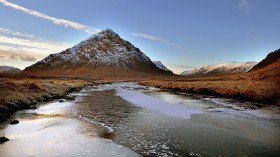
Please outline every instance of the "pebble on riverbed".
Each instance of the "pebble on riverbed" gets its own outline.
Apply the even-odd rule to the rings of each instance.
[[[75,100],[75,96],[70,96],[66,95],[64,98],[64,99],[71,100]]]
[[[29,105],[31,106],[26,106],[25,109],[33,109],[33,110],[37,108],[37,106],[35,105]]]
[[[11,126],[12,125],[17,124],[20,122],[17,120],[14,120],[10,121]]]
[[[66,101],[62,99],[58,101],[60,102],[58,103],[62,103]]]
[[[3,136],[4,137],[0,137],[0,144],[4,143],[5,142],[9,141],[9,139]]]

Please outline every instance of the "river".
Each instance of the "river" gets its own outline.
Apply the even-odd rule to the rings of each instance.
[[[41,104],[38,109],[18,111],[12,119],[17,119],[21,122],[16,125],[9,125],[8,122],[0,125],[0,135],[4,135],[11,140],[0,145],[0,156],[7,156],[11,157],[20,156],[138,156],[191,156],[195,157],[204,156],[238,156],[255,157],[280,156],[280,107],[269,106],[258,109],[247,108],[249,103],[211,97],[197,96],[160,90],[156,88],[141,86],[135,83],[118,83],[89,86],[77,93],[71,93],[71,95],[77,96],[75,101],[67,101],[59,104],[58,100]]]

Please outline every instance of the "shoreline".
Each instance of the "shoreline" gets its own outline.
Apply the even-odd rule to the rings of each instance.
[[[2,96],[0,99],[0,123],[4,122],[14,114],[15,112],[26,109],[36,109],[38,103],[48,102],[57,99],[62,99],[71,100],[75,99],[66,95],[72,92],[78,91],[91,83],[83,80],[68,79],[62,78],[31,78],[25,77],[27,78],[13,78],[9,79],[1,78],[2,88],[0,91],[0,93]]]
[[[204,82],[198,81],[185,82],[179,81],[155,80],[150,81],[137,81],[141,85],[159,88],[163,90],[168,90],[172,92],[177,92],[189,94],[195,94],[207,96],[214,96],[220,98],[226,98],[241,101],[245,101],[255,103],[260,103],[266,105],[272,105],[279,106],[280,104],[279,100],[280,94],[272,89],[268,89],[274,87],[278,88],[275,82],[264,83],[259,87],[255,86],[247,89],[239,89],[240,83],[239,85],[237,81],[232,83],[230,82],[222,82],[219,84],[215,83],[215,81]],[[266,89],[262,92],[263,85]]]

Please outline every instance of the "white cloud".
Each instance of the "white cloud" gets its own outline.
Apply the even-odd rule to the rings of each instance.
[[[131,33],[132,36],[140,37],[155,41],[158,41],[165,44],[175,47],[176,49],[183,50],[183,51],[188,49],[184,47],[179,45],[179,44],[176,43],[171,41],[160,38],[152,35],[140,33]]]
[[[41,37],[36,37],[33,35],[28,33],[24,33],[12,30],[5,28],[0,28],[0,50],[4,50],[9,51],[7,50],[19,51],[34,52],[47,54],[59,52],[73,46],[75,44],[68,43],[51,41],[42,39]]]
[[[47,15],[36,11],[25,8],[21,6],[17,5],[13,3],[11,3],[6,0],[0,0],[0,4],[1,3],[6,6],[10,7],[14,9],[19,10],[23,12],[27,13],[31,15],[45,19],[51,21],[55,24],[59,25],[63,25],[65,27],[71,27],[79,30],[83,30],[88,33],[93,34],[100,32],[101,30],[99,29],[87,26],[84,25],[79,23],[67,20],[54,17],[50,16]]]
[[[30,61],[34,62],[40,60],[48,55],[52,53],[56,53],[64,50],[75,45],[68,43],[51,41],[40,38],[28,33],[24,33],[16,31],[11,30],[6,28],[0,28],[0,59],[13,60]]]
[[[248,14],[249,12],[249,0],[240,0],[239,5],[239,9],[240,7],[243,11],[244,9],[245,14]]]
[[[15,45],[24,46],[26,50],[27,49],[33,50],[34,49],[41,49],[38,53],[44,52],[47,53],[53,53],[61,51],[73,46],[72,44],[57,42],[50,41],[46,40],[30,39],[24,39],[13,37],[11,37],[0,35],[0,43],[2,43],[2,45],[0,45],[0,49],[4,47],[7,47],[7,45]],[[18,49],[16,48],[18,47],[11,46],[10,47]],[[3,45],[4,44],[6,45]]]
[[[0,28],[0,33],[7,34],[15,36],[18,36],[30,38],[34,38],[34,36],[28,33],[23,33],[15,31],[9,30],[11,29],[4,28]]]
[[[6,45],[2,45],[0,41],[0,52],[1,50],[6,51],[14,51],[22,53],[24,52],[29,53],[45,54],[49,54],[51,53],[50,50],[43,49],[31,47],[20,46],[14,47],[16,46]]]
[[[21,51],[19,52],[15,50],[0,50],[0,59],[9,60],[15,60],[24,61],[35,62],[40,60],[47,56],[48,55],[37,54],[37,53]]]

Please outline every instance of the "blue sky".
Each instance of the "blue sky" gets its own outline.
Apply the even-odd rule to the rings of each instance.
[[[51,53],[57,53],[76,44],[103,29],[110,28],[116,32],[123,38],[132,43],[153,60],[160,60],[172,70],[178,73],[186,69],[197,67],[207,64],[211,64],[232,61],[260,61],[270,52],[280,48],[280,33],[279,29],[280,23],[280,0],[274,0],[166,0],[104,0],[100,1],[90,0],[49,0],[45,1],[31,0],[0,0],[0,64],[12,65],[22,69],[36,62]]]

